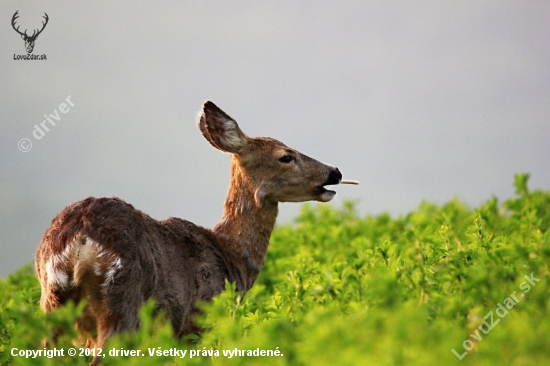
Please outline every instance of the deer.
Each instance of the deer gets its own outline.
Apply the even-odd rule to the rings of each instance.
[[[34,48],[35,42],[39,34],[43,31],[47,24],[49,19],[47,13],[44,13],[45,22],[42,22],[42,29],[38,30],[38,29],[33,30],[33,35],[29,36],[26,29],[23,33],[19,31],[20,26],[16,27],[16,20],[19,16],[17,10],[13,15],[11,24],[14,30],[21,35],[22,38],[25,42],[25,47],[28,54],[32,53]]]
[[[243,133],[236,121],[209,100],[204,104],[197,124],[204,138],[215,148],[230,155],[230,182],[221,219],[211,230],[182,219],[172,217],[159,222],[118,197],[105,198],[89,197],[69,205],[56,216],[44,234],[35,255],[35,268],[41,287],[40,305],[46,314],[70,301],[78,303],[83,299],[87,301],[81,317],[75,324],[78,331],[87,334],[97,333],[88,343],[101,349],[109,337],[115,333],[136,331],[139,327],[138,309],[151,297],[155,300],[158,308],[164,309],[172,327],[174,335],[179,338],[199,330],[192,318],[199,312],[197,302],[208,301],[225,290],[225,281],[235,283],[236,289],[244,295],[254,284],[263,266],[278,212],[278,202],[331,201],[337,193],[325,187],[345,183],[357,184],[355,181],[342,181],[342,175],[338,168],[315,160],[271,137],[249,137]],[[96,355],[90,365],[96,365],[100,361]]]

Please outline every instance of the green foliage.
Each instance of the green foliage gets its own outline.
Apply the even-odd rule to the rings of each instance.
[[[274,231],[264,269],[250,292],[243,297],[231,283],[212,303],[201,304],[202,314],[198,319],[205,332],[179,341],[173,338],[169,324],[150,301],[142,309],[142,328],[136,333],[119,335],[110,339],[104,353],[114,350],[140,350],[146,356],[105,356],[103,364],[194,365],[453,365],[535,365],[550,364],[550,314],[549,287],[550,239],[550,192],[530,191],[527,186],[528,175],[518,175],[515,180],[516,196],[500,204],[495,197],[474,210],[455,199],[441,206],[425,203],[404,217],[393,218],[387,215],[359,217],[351,201],[338,210],[324,204],[315,208],[306,204],[294,225],[280,226]],[[67,350],[76,338],[72,325],[82,307],[67,306],[46,317],[38,308],[39,287],[30,267],[26,267],[0,282],[0,364],[86,364],[92,357],[23,358],[11,356],[11,349],[41,349],[44,338],[52,344],[53,329],[63,329],[56,346]],[[149,352],[171,349],[186,351],[185,359],[173,354],[149,356]],[[245,356],[248,351],[269,350],[279,356]],[[244,350],[244,354],[224,355],[224,351]]]

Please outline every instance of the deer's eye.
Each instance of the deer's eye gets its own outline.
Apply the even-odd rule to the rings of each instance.
[[[295,157],[291,155],[285,155],[279,159],[280,162],[285,163],[289,163],[294,160],[295,160]]]

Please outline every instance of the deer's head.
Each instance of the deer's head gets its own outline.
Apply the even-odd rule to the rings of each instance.
[[[30,37],[27,33],[27,29],[23,32],[19,31],[19,25],[16,29],[16,20],[19,16],[17,10],[12,18],[12,26],[15,31],[20,34],[22,38],[25,42],[25,46],[27,53],[32,53],[35,43],[35,41],[38,36],[44,29],[48,22],[49,18],[45,12],[44,19],[45,17],[45,22],[42,22],[42,29],[38,30],[38,29],[33,30],[33,33]]]
[[[237,122],[211,102],[205,102],[198,125],[203,135],[215,148],[232,154],[232,175],[237,174],[241,176],[240,182],[253,192],[256,204],[261,205],[266,202],[300,202],[314,200],[324,202],[329,201],[337,194],[324,186],[339,184],[343,176],[336,167],[322,163],[305,155],[275,139],[266,137],[251,138],[245,135],[240,129]]]

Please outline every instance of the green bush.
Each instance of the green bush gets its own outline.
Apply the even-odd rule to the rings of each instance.
[[[549,296],[550,230],[550,192],[530,191],[527,185],[528,175],[518,175],[515,180],[516,196],[500,204],[495,197],[474,210],[455,199],[441,206],[425,203],[404,217],[393,218],[389,215],[359,217],[351,201],[338,210],[326,205],[315,207],[305,205],[295,224],[277,227],[273,234],[264,269],[250,292],[243,298],[231,283],[212,303],[202,304],[203,314],[198,320],[205,330],[203,334],[191,335],[180,341],[173,339],[170,327],[161,314],[155,314],[153,301],[142,307],[142,327],[137,333],[119,335],[110,339],[104,350],[103,364],[192,365],[443,365],[550,365],[550,305]],[[77,338],[72,325],[82,307],[67,306],[46,316],[38,309],[39,285],[29,266],[0,282],[0,365],[88,364],[92,357],[70,357],[67,352]],[[64,357],[27,359],[12,356],[12,350],[40,350],[45,339],[51,346],[64,349]],[[138,350],[146,356],[122,356],[121,350]],[[54,329],[63,330],[54,346]],[[156,355],[156,351],[166,351],[166,355]],[[118,349],[119,356],[109,355]]]

